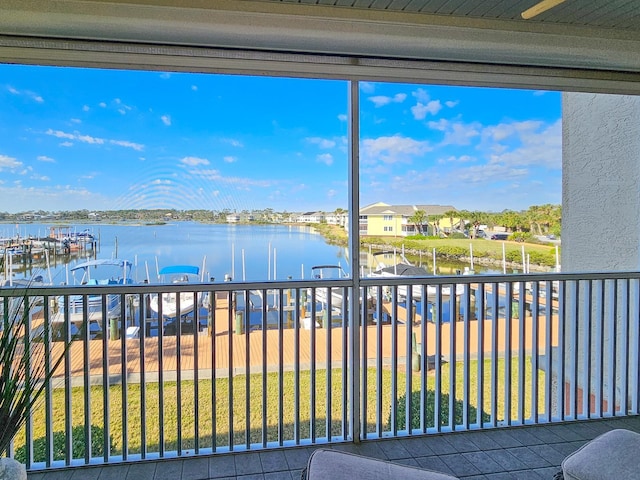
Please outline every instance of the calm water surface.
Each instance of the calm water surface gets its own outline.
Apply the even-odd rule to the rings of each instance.
[[[350,271],[344,248],[326,244],[324,238],[311,228],[303,226],[205,224],[194,222],[176,222],[163,225],[135,225],[75,224],[74,228],[78,232],[88,229],[94,234],[98,243],[96,250],[90,257],[127,259],[133,263],[132,278],[141,283],[149,275],[151,282],[156,280],[157,270],[169,265],[186,264],[200,267],[206,281],[212,277],[221,282],[227,274],[240,281],[286,280],[289,276],[294,279],[309,278],[311,266],[321,264],[340,264],[346,272]],[[21,236],[48,236],[50,224],[22,224],[18,226]],[[51,259],[54,284],[65,281],[67,267],[62,258]],[[6,236],[16,236],[16,226],[3,226]],[[76,257],[69,262],[69,269],[88,258]]]
[[[122,224],[74,224],[73,229],[79,233],[87,229],[96,237],[97,248],[85,255],[75,254],[71,257],[50,258],[51,273],[54,283],[73,282],[66,272],[75,265],[91,258],[116,258],[130,260],[133,264],[131,275],[136,282],[141,282],[148,278],[152,283],[158,280],[157,270],[170,265],[185,264],[199,266],[205,280],[223,281],[226,275],[237,281],[256,281],[310,278],[312,265],[339,265],[350,275],[351,270],[346,249],[328,244],[313,228],[304,226],[205,224],[194,222],[176,222],[162,225]],[[14,237],[18,231],[21,237],[44,237],[48,235],[52,224],[32,224],[6,225],[0,226],[0,237]],[[470,265],[459,262],[438,262],[437,274],[452,275]],[[43,272],[43,264],[35,263],[30,266],[16,265],[16,278],[27,277]],[[362,268],[361,273],[366,276],[375,265],[368,265],[370,259],[366,251],[362,251],[360,261]],[[432,270],[432,259],[425,257],[409,258],[416,264],[422,264],[431,274]],[[497,270],[475,265],[475,273],[501,273]]]

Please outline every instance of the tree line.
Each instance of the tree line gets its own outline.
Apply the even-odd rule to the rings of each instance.
[[[498,227],[503,227],[511,232],[520,232],[535,235],[552,235],[561,236],[561,205],[545,204],[532,206],[523,211],[505,210],[501,212],[491,212],[460,210],[452,210],[436,215],[429,215],[425,210],[416,210],[412,216],[407,220],[414,225],[418,233],[436,235],[442,233],[441,220],[446,219],[450,220],[447,224],[453,226],[454,230],[462,231],[474,229],[476,234],[481,225],[491,229]]]
[[[436,234],[443,230],[440,222],[445,218],[449,220],[447,224],[460,231],[476,229],[485,224],[490,229],[500,226],[511,232],[523,232],[535,235],[560,235],[561,227],[561,205],[544,204],[532,206],[523,211],[505,210],[501,212],[492,212],[461,210],[452,210],[436,215],[431,215],[423,210],[417,210],[407,221],[414,224],[417,232],[423,234]],[[217,210],[196,209],[192,210],[164,209],[131,209],[100,211],[81,210],[52,212],[43,210],[15,213],[0,212],[0,221],[17,222],[29,220],[34,221],[78,221],[85,222],[92,219],[98,221],[132,221],[155,222],[167,220],[187,220],[224,223],[228,215],[233,213],[250,214],[256,222],[277,223],[291,221],[292,213],[286,211],[278,212],[270,208],[238,212],[227,209]],[[332,213],[338,215],[348,213],[344,208],[336,208]]]

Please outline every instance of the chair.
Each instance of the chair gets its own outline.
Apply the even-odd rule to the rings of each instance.
[[[303,478],[307,480],[351,480],[359,478],[370,480],[388,480],[392,479],[415,480],[457,480],[455,476],[405,465],[397,464],[381,460],[330,449],[321,448],[314,451],[310,457]]]

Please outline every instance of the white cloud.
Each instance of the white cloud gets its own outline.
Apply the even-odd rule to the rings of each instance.
[[[188,156],[190,157],[185,157],[180,160],[180,163],[190,166],[204,165],[208,165],[210,164],[209,160],[197,157]]]
[[[306,141],[315,145],[318,145],[319,148],[324,149],[328,149],[332,148],[336,146],[336,142],[334,140],[322,138],[320,137],[307,137]]]
[[[14,170],[21,167],[24,164],[16,159],[16,158],[5,155],[0,155],[0,171],[7,169],[8,170]]]
[[[416,91],[412,92],[412,96],[415,97],[418,102],[422,103],[426,103],[430,101],[430,97],[428,93],[425,89],[419,87]]]
[[[452,108],[458,105],[459,103],[459,101],[446,101],[445,104],[447,107]]]
[[[82,123],[82,121],[81,120],[76,118],[72,118],[70,121],[73,123],[78,124]]]
[[[385,96],[373,96],[368,98],[368,100],[372,102],[376,107],[380,107],[385,105],[391,102],[392,101],[391,97]]]
[[[444,131],[446,131],[450,123],[447,119],[440,119],[437,121],[432,121],[428,122],[428,127],[433,130]]]
[[[55,163],[56,161],[52,158],[47,156],[41,155],[43,156],[38,156],[37,159],[38,161],[50,163]]]
[[[334,160],[332,155],[329,153],[324,153],[326,154],[321,154],[316,157],[317,161],[323,163],[328,166],[332,165]]]
[[[557,170],[561,170],[562,162],[562,119],[550,124],[534,121],[518,122],[508,125],[502,124],[488,130],[487,137],[483,132],[484,146],[488,146],[487,139],[501,138],[509,141],[509,145],[502,145],[503,149],[494,149],[497,153],[491,155],[490,163],[503,164],[512,167],[521,167],[534,166]]]
[[[450,156],[446,158],[443,158],[438,161],[440,164],[449,163],[465,163],[474,162],[478,160],[476,159],[478,158],[467,155],[463,155],[459,156]]]
[[[477,165],[455,171],[452,175],[463,183],[480,183],[485,184],[499,180],[501,182],[517,180],[526,178],[529,174],[528,168],[514,168],[506,164],[492,163],[494,162],[483,165]]]
[[[411,107],[411,111],[413,115],[416,120],[423,120],[428,113],[432,115],[436,115],[442,108],[442,103],[438,100],[433,100],[425,104],[418,102],[415,106]]]
[[[110,140],[109,143],[115,145],[134,149],[132,150],[141,151],[144,149],[144,145],[128,141],[116,140]]]
[[[403,93],[398,93],[392,97],[386,96],[372,96],[367,99],[373,102],[376,107],[380,107],[392,103],[402,103],[406,99],[407,95]]]
[[[88,112],[90,109],[91,108],[87,105],[84,105],[82,109],[83,111]]]
[[[105,106],[107,106],[105,102],[100,102],[99,105],[100,107],[105,108],[107,107]]]
[[[227,163],[233,163],[237,161],[237,158],[233,156],[225,156],[224,158],[223,156],[223,161]]]
[[[144,149],[144,145],[124,140],[107,140],[99,137],[95,137],[88,135],[81,134],[76,131],[71,133],[58,130],[48,129],[45,134],[64,139],[77,141],[94,145],[103,145],[106,143],[133,149],[137,151],[140,151]],[[73,145],[72,143],[67,141],[61,146],[69,146]]]
[[[428,127],[433,130],[441,131],[445,133],[441,146],[448,145],[469,145],[472,139],[481,135],[482,124],[475,122],[467,124],[459,122],[452,122],[445,119],[441,119],[436,122],[432,121],[428,122]]]
[[[167,72],[164,72],[160,74],[160,78],[163,79],[169,79],[171,76],[171,74]]]
[[[339,120],[345,122],[348,120],[348,116],[345,114],[339,114],[338,117]]]
[[[50,181],[50,177],[43,175],[42,176],[40,175],[35,174],[31,176],[30,179],[40,181]]]
[[[432,149],[428,142],[415,140],[411,138],[396,135],[394,136],[385,136],[372,139],[364,139],[362,142],[362,151],[365,162],[371,164],[382,162],[386,164],[391,164],[399,162],[410,163],[414,157],[420,157]]]
[[[196,91],[198,90],[198,86],[196,85],[192,85],[191,88],[192,91]]]
[[[60,138],[74,139],[77,137],[73,134],[67,133],[60,131],[55,131],[51,129],[49,129],[45,132],[47,135],[51,135]]]
[[[236,188],[244,190],[250,190],[250,187],[270,187],[278,183],[276,181],[265,179],[258,179],[243,177],[226,177],[221,175],[219,170],[213,169],[196,169],[188,171],[191,174],[197,176],[202,180],[215,181],[235,186]]]
[[[171,124],[171,117],[168,115],[162,115],[160,118],[163,123],[167,126],[170,126]]]
[[[73,142],[66,141],[61,143],[58,145],[65,147],[70,147],[74,145]]]
[[[103,138],[90,136],[91,135],[79,135],[79,134],[72,137],[82,142],[90,144],[96,144],[101,145],[105,143],[105,141]],[[68,137],[63,137],[66,138],[70,138]]]
[[[227,138],[228,139],[223,139],[222,141],[229,144],[234,147],[238,148],[242,148],[244,146],[243,143],[235,139]]]
[[[375,90],[375,84],[370,82],[360,82],[359,86],[360,86],[361,91],[364,93],[373,93]]]
[[[10,93],[14,95],[24,96],[38,103],[44,103],[44,100],[42,96],[31,91],[27,90],[19,90],[11,86],[6,87]]]
[[[334,189],[329,189],[326,194],[328,198],[333,198],[339,193]]]

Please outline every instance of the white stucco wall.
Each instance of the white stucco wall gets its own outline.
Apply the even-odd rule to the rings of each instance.
[[[640,267],[640,97],[613,95],[574,93],[563,93],[563,179],[562,272],[592,272],[635,271]],[[618,284],[619,291],[610,291],[610,282],[603,287],[608,293],[603,321],[603,376],[602,384],[604,399],[610,401],[610,388],[616,388],[616,407],[620,408],[620,399],[624,383],[622,376],[627,355],[626,343],[639,335],[633,321],[627,333],[625,314],[628,302],[632,316],[639,301],[632,292],[627,299],[623,294],[624,284]],[[591,365],[598,366],[598,349],[596,324],[600,314],[595,306],[597,293],[592,292],[590,316],[592,320],[591,331],[586,328],[587,314],[582,307],[576,318],[569,314],[565,320],[568,332],[574,331],[577,322],[578,338],[568,335],[565,345],[566,380],[573,378],[572,359],[577,357],[578,383],[584,389],[585,357],[587,351],[591,352]],[[598,388],[598,373],[593,369],[589,378],[592,393]],[[615,358],[615,379],[613,385],[610,374],[610,358]],[[584,283],[578,287],[579,297],[582,301],[587,294]],[[617,309],[613,310],[608,306],[612,298],[616,299]],[[576,285],[570,287],[574,299]],[[639,392],[627,392],[631,397]],[[591,346],[585,347],[585,341],[589,341]],[[616,339],[612,343],[614,330]]]
[[[563,116],[563,185],[562,272],[613,271],[638,270],[640,266],[640,97],[581,93],[564,93],[562,98]]]

